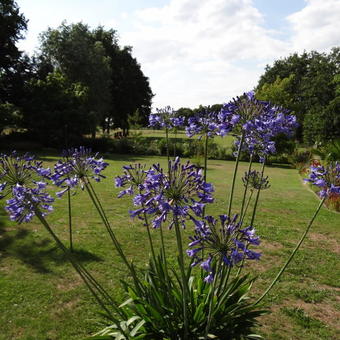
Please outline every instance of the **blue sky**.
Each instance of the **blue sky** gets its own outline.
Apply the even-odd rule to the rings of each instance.
[[[50,27],[56,28],[65,19],[69,24],[81,21],[92,27],[100,25],[117,30],[119,35],[121,44],[133,46],[133,54],[141,64],[144,74],[148,77],[155,96],[153,102],[153,107],[162,107],[168,105],[178,108],[182,106],[192,107],[224,102],[237,95],[254,88],[266,64],[270,64],[276,59],[287,56],[292,53],[307,50],[329,51],[331,47],[340,46],[340,0],[104,0],[97,1],[83,0],[60,0],[56,1],[36,0],[16,0],[21,11],[29,21],[26,39],[20,42],[20,48],[31,54],[38,45],[38,34]]]

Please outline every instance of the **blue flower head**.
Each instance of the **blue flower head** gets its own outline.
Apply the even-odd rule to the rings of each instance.
[[[188,125],[186,128],[186,133],[188,137],[192,137],[197,135],[201,138],[203,136],[213,137],[218,135],[220,136],[224,136],[232,129],[232,124],[221,124],[218,118],[218,114],[216,112],[212,112],[208,109],[204,109],[198,113],[194,116],[188,119]]]
[[[156,109],[157,113],[151,113],[149,117],[149,126],[152,127],[161,127],[170,129],[178,127],[184,126],[185,120],[186,119],[182,116],[178,116],[176,111],[175,111],[169,106],[166,107],[161,109]]]
[[[214,190],[212,185],[205,182],[203,178],[202,171],[188,162],[182,165],[178,156],[174,161],[170,161],[169,168],[169,172],[164,172],[159,164],[154,164],[146,173],[143,169],[144,182],[138,184],[139,192],[134,198],[132,202],[139,208],[129,213],[133,217],[137,216],[143,219],[145,214],[152,216],[152,224],[154,228],[160,228],[167,220],[169,223],[169,227],[172,227],[175,218],[185,227],[185,220],[191,216],[201,216],[203,211],[205,204],[213,201],[212,194]],[[126,176],[123,184],[132,189],[137,186],[133,176]]]
[[[325,166],[321,165],[311,166],[309,174],[309,178],[305,179],[305,181],[310,183],[320,188],[319,195],[322,198],[328,198],[334,195],[340,195],[340,163],[336,162],[332,162]]]
[[[10,213],[10,219],[19,223],[30,221],[38,210],[43,215],[53,210],[51,203],[55,200],[46,192],[46,181],[50,176],[50,169],[42,167],[42,162],[36,160],[31,156],[27,154],[20,156],[14,150],[10,155],[0,154],[0,199],[7,197],[5,209]]]
[[[108,163],[104,162],[102,158],[97,158],[98,154],[92,154],[92,149],[81,146],[78,148],[73,148],[63,151],[63,159],[58,161],[54,166],[54,172],[51,177],[54,184],[62,188],[62,190],[56,194],[60,197],[67,191],[80,185],[83,190],[84,186],[84,182],[93,179],[98,182],[103,178],[106,178],[101,173],[108,165]]]
[[[276,152],[274,137],[280,134],[291,135],[297,126],[295,115],[290,115],[287,110],[281,107],[273,105],[268,102],[257,100],[253,92],[248,92],[226,104],[224,104],[218,116],[221,124],[234,124],[233,131],[239,136],[244,132],[244,136],[243,150],[252,154],[256,153],[262,158],[268,154],[272,154]],[[236,146],[239,147],[240,139],[236,139]]]
[[[258,236],[256,236],[255,230],[252,226],[242,227],[242,222],[237,221],[238,216],[236,214],[232,219],[225,215],[220,215],[219,221],[211,216],[206,216],[203,221],[198,221],[194,220],[195,224],[195,235],[190,237],[189,249],[187,250],[187,254],[194,259],[193,265],[201,264],[202,269],[209,273],[205,280],[210,283],[214,276],[212,262],[220,261],[224,265],[230,267],[238,265],[245,259],[253,260],[260,258],[261,254],[250,249],[248,245],[259,245],[260,241]],[[200,258],[202,249],[208,256],[206,260]]]

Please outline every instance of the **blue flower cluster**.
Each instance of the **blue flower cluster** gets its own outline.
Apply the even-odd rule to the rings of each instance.
[[[185,219],[189,217],[194,213],[197,217],[202,215],[205,204],[213,202],[212,193],[214,190],[212,185],[204,181],[202,171],[188,162],[182,165],[178,156],[174,161],[170,161],[169,166],[169,172],[165,173],[159,164],[154,164],[149,170],[145,171],[143,166],[137,165],[125,170],[125,175],[116,178],[116,186],[122,186],[129,185],[128,189],[121,192],[119,198],[125,194],[134,194],[133,188],[137,187],[139,192],[133,199],[134,205],[140,207],[130,212],[131,217],[139,216],[142,220],[145,214],[152,215],[152,227],[158,228],[171,216],[169,227],[170,229],[177,220],[185,228]],[[143,178],[143,182],[139,179]]]
[[[132,195],[136,189],[139,194],[143,188],[143,184],[145,180],[148,173],[146,169],[146,165],[142,165],[140,163],[132,165],[124,166],[123,165],[124,173],[122,176],[117,176],[115,179],[115,187],[126,187],[124,186],[129,185],[128,189],[123,190],[119,193],[118,198],[119,198],[127,194]]]
[[[43,215],[53,210],[52,204],[54,200],[46,191],[46,180],[50,175],[50,169],[42,167],[42,162],[36,161],[32,156],[28,155],[20,156],[14,150],[10,155],[0,154],[0,198],[9,197],[6,201],[5,209],[9,212],[11,220],[21,223],[30,221],[38,209]]]
[[[237,265],[245,259],[255,260],[260,258],[261,254],[253,251],[248,248],[249,245],[260,245],[259,237],[255,235],[255,230],[251,225],[242,229],[242,223],[237,221],[238,216],[236,214],[232,219],[225,215],[220,215],[218,220],[211,216],[205,216],[203,222],[192,218],[195,224],[195,235],[190,237],[191,241],[187,253],[189,256],[194,258],[193,267],[201,262],[200,267],[208,273],[205,279],[206,282],[212,282],[214,278],[214,272],[212,264],[213,261],[219,262],[224,265],[230,267]],[[205,260],[200,256],[203,250],[209,256]]]
[[[170,129],[178,127],[184,126],[185,122],[185,118],[181,116],[177,116],[177,113],[169,106],[166,107],[162,109],[156,109],[157,113],[151,113],[149,117],[149,126],[152,127],[161,127]]]
[[[320,165],[315,166],[311,166],[309,176],[305,181],[317,186],[321,188],[318,195],[322,198],[326,198],[330,197],[335,194],[340,196],[340,163],[336,162],[335,163],[331,163],[326,166]]]
[[[84,186],[84,181],[91,178],[98,182],[99,182],[101,178],[106,178],[101,173],[108,165],[108,163],[104,162],[102,158],[97,159],[98,154],[97,153],[93,155],[91,149],[80,146],[79,149],[75,148],[72,148],[63,152],[63,160],[59,160],[54,167],[54,172],[51,176],[53,183],[59,187],[64,189],[56,194],[60,198],[66,191],[79,185],[83,190]]]
[[[231,130],[232,126],[231,124],[223,123],[222,125],[218,118],[218,114],[215,112],[211,112],[208,110],[204,110],[191,117],[188,120],[188,125],[185,130],[188,137],[192,137],[199,134],[200,138],[203,136],[213,137],[218,135],[220,136],[224,136]]]
[[[293,130],[297,127],[296,116],[288,114],[288,111],[280,107],[275,106],[268,102],[257,100],[253,92],[248,92],[226,104],[222,108],[219,114],[220,121],[230,125],[230,121],[234,126],[234,132],[237,132],[239,136],[244,132],[244,141],[242,149],[252,154],[256,153],[262,157],[276,152],[274,137],[280,134],[291,135]],[[238,147],[241,139],[239,137],[235,145]]]

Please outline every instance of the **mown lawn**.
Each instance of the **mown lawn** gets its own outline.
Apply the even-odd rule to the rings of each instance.
[[[160,137],[164,138],[165,135],[163,130],[145,129],[142,129],[138,130],[132,130],[130,131],[131,135],[135,134],[139,134],[144,137],[150,137],[152,138],[156,137]],[[216,136],[212,141],[220,146],[231,148],[231,147],[233,143],[234,137],[227,135],[228,136],[222,137]],[[186,139],[188,138],[184,130],[180,130],[176,133],[172,132],[169,132],[169,138],[177,138]]]
[[[19,226],[8,221],[5,213],[1,208],[0,234],[0,340],[14,339],[37,340],[57,339],[62,340],[81,339],[102,328],[99,310],[81,281],[42,227],[35,220],[31,223]],[[261,319],[262,326],[259,331],[266,339],[293,339],[312,340],[340,338],[339,230],[340,224],[340,214],[322,209],[306,241],[282,278],[265,302],[273,313]],[[255,285],[254,296],[258,295],[273,278],[293,248],[318,204],[318,198],[303,184],[297,170],[283,167],[267,167],[266,173],[270,177],[271,189],[263,191],[256,222],[256,227],[263,240],[261,247],[263,255],[261,261],[249,263],[249,268],[258,279]],[[124,295],[119,283],[119,279],[126,279],[126,270],[115,253],[107,235],[85,193],[79,190],[73,198],[74,224],[75,233],[74,240],[77,256],[117,299],[123,300]],[[114,188],[113,177],[121,173],[121,167],[127,163],[138,162],[150,164],[159,161],[165,165],[165,157],[147,157],[107,156],[110,165],[105,172],[107,178],[95,186],[107,212],[113,227],[129,258],[133,259],[139,268],[145,268],[148,258],[147,235],[140,222],[128,218],[128,209],[132,207],[130,198],[116,199],[118,189]],[[215,183],[216,193],[216,202],[207,208],[207,213],[216,215],[226,212],[227,193],[233,169],[233,162],[223,161],[209,161],[208,181]],[[54,213],[47,218],[60,237],[67,242],[68,237],[67,228],[66,197],[56,202]],[[239,205],[241,200],[241,176],[246,170],[247,163],[241,163],[235,205]],[[175,256],[175,242],[173,231],[166,231],[166,237],[170,244],[168,252]],[[45,156],[50,167],[57,158]],[[188,236],[193,227],[189,224],[185,232]],[[156,242],[159,236],[156,229],[153,233]]]

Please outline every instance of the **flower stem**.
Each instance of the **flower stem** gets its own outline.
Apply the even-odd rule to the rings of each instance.
[[[250,226],[254,226],[253,225],[255,218],[257,207],[259,199],[261,189],[262,181],[264,174],[264,170],[265,166],[266,158],[264,158],[261,170],[260,187],[258,188],[256,197],[254,205],[253,212],[250,224]]]
[[[208,151],[208,138],[209,138],[207,133],[206,132],[205,139],[204,156],[204,180],[206,183],[207,173],[207,167]]]
[[[231,215],[232,202],[233,200],[234,190],[238,168],[240,157],[241,152],[245,136],[245,135],[244,131],[241,136],[240,144],[239,144],[235,166],[233,176],[232,183],[229,200],[228,213],[229,218]]]
[[[147,215],[145,211],[145,205],[143,201],[142,205],[143,211],[143,215],[145,223],[146,228],[147,226],[147,231],[150,247],[153,259],[155,262],[156,264],[156,258],[153,243],[151,234],[150,229],[150,225],[148,220]],[[142,192],[140,188],[139,190],[139,194],[142,195]]]
[[[183,309],[184,325],[185,329],[184,330],[184,340],[188,339],[188,330],[189,332],[188,325],[187,307],[188,295],[188,291],[189,293],[187,278],[185,273],[184,264],[183,250],[181,234],[177,216],[174,216],[174,223],[175,227],[177,244],[178,250],[179,255],[178,256],[182,280],[183,290]]]
[[[241,221],[243,214],[244,206],[246,199],[249,183],[249,176],[250,175],[246,176],[246,183],[243,196],[242,204],[241,206],[240,219]],[[249,174],[251,170],[252,166],[252,155],[251,153],[249,163],[248,170],[247,174]]]
[[[249,205],[251,201],[254,191],[255,190],[251,190],[251,192],[248,199],[247,203],[244,210],[243,215],[242,215],[240,220],[241,224],[242,224],[247,213]]]
[[[286,262],[280,270],[276,277],[257,301],[254,303],[255,305],[261,302],[263,299],[273,287],[275,284],[279,279],[291,261],[295,254],[297,252],[305,238],[312,225],[322,206],[326,198],[323,198],[320,203],[314,214],[301,238],[297,244],[295,248]]]
[[[166,144],[167,154],[168,170],[170,169],[170,157],[169,142],[169,134],[167,126],[165,129],[166,139]]]
[[[68,218],[69,224],[69,235],[70,247],[70,251],[73,252],[73,245],[72,228],[72,212],[71,203],[71,199],[70,188],[68,191],[68,214],[69,220]]]
[[[213,305],[216,287],[217,279],[219,273],[220,265],[220,260],[219,260],[216,267],[214,279],[211,287],[211,291],[209,305],[209,310],[207,319],[207,323],[205,331],[205,340],[207,340],[208,335],[212,319],[212,315]]]

